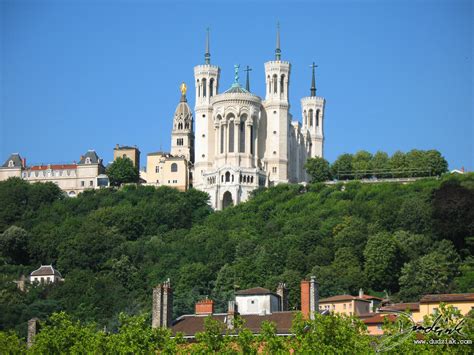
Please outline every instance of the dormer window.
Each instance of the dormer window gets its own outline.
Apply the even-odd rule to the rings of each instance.
[[[14,167],[14,163],[13,160],[10,160],[8,163],[8,167]]]
[[[90,157],[86,157],[85,162],[85,164],[91,164],[91,160]]]

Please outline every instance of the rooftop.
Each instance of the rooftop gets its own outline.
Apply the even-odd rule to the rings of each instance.
[[[319,303],[326,303],[342,301],[350,301],[355,300],[367,302],[371,302],[366,299],[365,299],[350,295],[337,295],[332,297],[324,298],[319,300]]]
[[[259,287],[255,287],[253,288],[242,290],[235,292],[235,295],[239,296],[246,295],[260,295],[275,294],[269,290],[265,288]]]
[[[62,278],[62,276],[59,271],[58,271],[51,265],[41,265],[38,269],[34,270],[30,275],[31,276],[52,276],[50,275],[58,276]]]
[[[474,293],[461,293],[459,294],[431,294],[425,295],[420,299],[420,303],[444,302],[453,302],[474,301]]]
[[[417,303],[398,303],[384,306],[384,307],[379,308],[380,313],[381,312],[386,311],[407,311],[405,310],[414,311],[419,311],[419,303],[415,302]]]

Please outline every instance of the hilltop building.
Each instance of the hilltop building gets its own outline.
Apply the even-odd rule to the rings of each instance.
[[[325,98],[316,95],[315,64],[312,65],[312,77],[310,95],[301,99],[302,121],[294,120],[290,110],[290,88],[291,64],[281,59],[280,34],[278,28],[276,40],[275,58],[264,64],[266,89],[263,98],[251,91],[249,76],[250,67],[246,69],[247,80],[244,88],[239,82],[239,65],[234,66],[234,83],[224,92],[219,92],[221,68],[211,63],[209,31],[207,35],[204,64],[194,67],[195,87],[195,128],[193,129],[194,118],[186,98],[186,86],[182,83],[181,90],[182,94],[173,119],[171,150],[169,155],[163,154],[159,160],[147,158],[146,179],[148,184],[173,186],[167,181],[188,180],[188,184],[209,194],[212,208],[221,209],[247,200],[251,192],[257,188],[282,183],[296,183],[306,181],[308,177],[304,169],[304,164],[309,157],[323,157]],[[189,169],[179,172],[182,178],[169,178],[170,171],[165,171],[166,176],[160,178],[152,171],[159,170],[160,159],[175,159],[178,157],[184,158],[188,164]]]
[[[126,157],[130,159],[133,163],[137,170],[140,170],[140,151],[137,146],[130,147],[132,146],[120,146],[118,143],[114,149],[114,162],[118,157],[122,158]]]
[[[31,183],[42,182],[51,182],[55,184],[69,196],[74,198],[79,193],[89,189],[94,189],[108,186],[109,184],[102,161],[94,150],[88,150],[80,159],[78,163],[74,162],[70,164],[46,164],[27,166],[26,159],[22,158],[19,153],[13,153],[0,168],[0,181],[8,179],[10,177],[18,177]]]
[[[52,265],[42,265],[37,269],[30,273],[29,279],[30,283],[54,283],[59,282],[64,280],[61,275],[59,271],[55,269]]]

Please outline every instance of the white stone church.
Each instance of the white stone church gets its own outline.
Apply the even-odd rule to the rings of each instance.
[[[245,88],[239,84],[238,71],[239,67],[235,65],[235,80],[231,87],[222,93],[219,92],[220,68],[210,62],[209,33],[206,42],[205,64],[194,67],[196,99],[195,104],[195,130],[193,130],[193,116],[186,100],[186,87],[182,86],[182,97],[175,113],[172,133],[171,152],[172,156],[182,156],[191,162],[190,174],[193,187],[206,192],[210,195],[211,205],[216,209],[221,209],[247,200],[251,192],[259,187],[274,185],[280,183],[298,183],[308,180],[303,166],[308,158],[323,155],[324,133],[323,135],[325,99],[316,95],[314,64],[310,96],[301,98],[302,122],[295,120],[290,112],[289,91],[291,64],[281,59],[280,36],[277,30],[275,60],[265,62],[265,76],[266,86],[265,99],[250,91],[248,74]]]

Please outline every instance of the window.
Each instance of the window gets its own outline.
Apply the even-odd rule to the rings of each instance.
[[[378,324],[377,327],[378,330],[382,330],[382,325],[380,324]]]
[[[155,173],[159,173],[159,166],[156,166],[155,169]]]
[[[245,126],[246,116],[244,116],[241,121],[240,128],[240,134],[239,151],[240,153],[244,153],[245,151]]]
[[[81,181],[81,187],[84,187],[85,186],[85,182],[83,181]]]
[[[277,173],[277,167],[272,167],[272,173]]]
[[[224,152],[224,130],[222,126],[221,126],[220,130],[221,134],[220,141],[221,139],[220,146],[220,153],[223,154]]]
[[[171,166],[171,172],[176,172],[178,171],[178,167],[176,163],[172,163]]]
[[[283,75],[281,76],[280,85],[280,92],[283,93],[284,93],[284,83],[285,75]]]
[[[48,283],[51,281],[50,277],[46,277],[48,278],[46,279]]]
[[[343,303],[343,308],[346,309],[346,306],[348,305],[344,304]]]
[[[234,122],[232,121],[230,121],[229,126],[229,152],[232,153],[234,152]]]
[[[92,187],[93,185],[93,181],[91,181],[93,180],[89,181],[89,186]]]
[[[313,111],[311,108],[309,111],[309,124],[312,128],[313,124]]]
[[[204,97],[206,97],[206,90],[207,82],[205,78],[203,79],[202,80],[203,96]]]
[[[85,164],[91,164],[91,160],[88,156],[85,160]],[[126,157],[126,155],[123,156]]]
[[[183,146],[184,144],[184,139],[182,138],[178,138],[177,141],[177,145],[179,146]]]
[[[14,167],[14,163],[13,160],[10,160],[8,163],[8,167]]]
[[[230,182],[230,172],[226,172],[225,175],[225,182]]]
[[[319,127],[319,119],[320,115],[320,111],[319,108],[316,112],[316,126]]]
[[[254,154],[254,143],[253,139],[254,141],[253,132],[253,126],[250,126],[250,138],[249,136],[250,142],[250,154]]]
[[[278,78],[277,74],[274,74],[273,77],[273,92],[276,93],[277,93],[278,83]]]
[[[432,312],[433,314],[437,314],[438,312],[438,308],[433,308]]]
[[[267,76],[268,90],[269,95],[271,92],[271,83],[270,76]]]
[[[209,96],[211,97],[213,96],[213,92],[214,80],[215,79],[211,78],[209,84]]]

